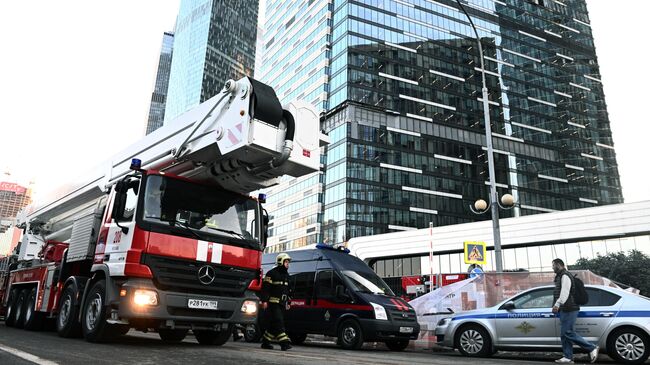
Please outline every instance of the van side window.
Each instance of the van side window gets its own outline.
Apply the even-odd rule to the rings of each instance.
[[[290,276],[290,284],[291,294],[292,298],[296,299],[300,299],[311,298],[313,294],[314,280],[314,272],[305,272],[301,273],[297,273]]]
[[[318,272],[317,281],[317,294],[318,298],[331,299],[336,298],[336,286],[344,284],[338,275],[334,274],[332,270],[326,270]]]

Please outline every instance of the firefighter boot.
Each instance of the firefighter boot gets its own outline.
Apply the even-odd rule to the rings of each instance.
[[[281,344],[280,342],[281,349],[282,351],[286,351],[292,348],[292,347],[289,342],[282,342]]]
[[[262,350],[263,349],[273,350],[274,349],[273,345],[269,342],[265,340],[263,340],[261,346]]]

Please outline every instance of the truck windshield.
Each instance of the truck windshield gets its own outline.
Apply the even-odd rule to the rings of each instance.
[[[146,180],[143,221],[154,225],[158,230],[162,230],[167,233],[189,236],[194,238],[256,249],[262,249],[257,226],[258,203],[251,198],[217,188],[157,175],[149,175]]]
[[[342,272],[352,285],[352,288],[357,291],[362,292],[376,294],[394,295],[391,289],[376,275],[374,273],[345,270]]]

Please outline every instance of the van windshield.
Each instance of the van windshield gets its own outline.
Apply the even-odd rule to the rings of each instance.
[[[345,270],[341,272],[349,281],[352,285],[352,287],[355,291],[367,293],[377,294],[394,295],[392,291],[383,280],[373,273],[352,271],[350,270]]]

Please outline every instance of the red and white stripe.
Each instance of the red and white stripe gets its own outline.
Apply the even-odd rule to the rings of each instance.
[[[222,244],[199,240],[197,243],[197,251],[196,258],[198,261],[209,262],[216,264],[221,264],[222,262],[223,248]]]

